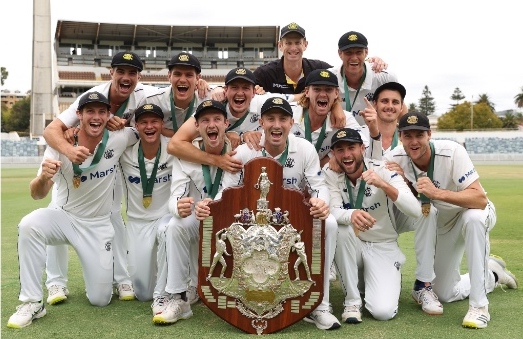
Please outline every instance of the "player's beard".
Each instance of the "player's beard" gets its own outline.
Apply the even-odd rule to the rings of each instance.
[[[342,160],[337,160],[338,164],[347,175],[349,175],[353,174],[357,172],[362,168],[363,160],[363,156],[359,156],[354,158],[353,166],[351,170],[347,170],[347,169]]]

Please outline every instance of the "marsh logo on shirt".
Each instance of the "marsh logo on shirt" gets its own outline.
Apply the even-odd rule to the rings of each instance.
[[[114,149],[110,149],[105,151],[104,156],[105,159],[109,159],[113,157],[114,155]]]
[[[460,183],[464,182],[466,179],[467,178],[471,175],[476,172],[475,168],[472,169],[466,173],[461,177],[460,178],[458,181]]]
[[[140,177],[129,176],[128,179],[130,183],[139,184],[141,181]]]
[[[252,114],[252,115],[250,119],[250,122],[253,123],[257,122],[259,119],[259,114],[256,113]]]
[[[290,168],[294,167],[295,160],[292,158],[287,158],[287,159],[285,163],[284,167]]]

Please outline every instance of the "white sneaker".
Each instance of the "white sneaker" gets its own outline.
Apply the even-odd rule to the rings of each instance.
[[[193,313],[190,305],[188,301],[185,301],[178,296],[169,301],[167,306],[164,311],[158,314],[154,315],[153,319],[153,323],[158,324],[171,324],[176,322],[181,319],[187,319],[192,317]]]
[[[329,330],[336,329],[341,327],[341,325],[337,318],[327,310],[314,310],[308,315],[303,319],[307,322],[315,324],[317,328],[324,330]]]
[[[119,298],[119,300],[126,301],[134,300],[135,298],[135,294],[132,285],[126,284],[120,284],[117,289]]]
[[[412,296],[415,301],[422,306],[422,310],[426,313],[432,315],[439,315],[443,314],[443,307],[439,300],[437,296],[432,289],[432,286],[427,286],[420,290],[412,290]]]
[[[199,301],[199,296],[197,292],[197,287],[193,286],[189,286],[186,293],[188,301],[191,305],[192,305]]]
[[[329,281],[336,281],[337,277],[337,272],[334,263],[333,263],[330,268],[329,277]]]
[[[344,307],[344,311],[342,314],[342,322],[348,323],[351,324],[357,324],[362,322],[362,315],[361,311],[362,307],[361,305],[349,305],[351,306],[346,306]]]
[[[155,297],[151,306],[153,314],[154,315],[161,313],[165,310],[170,300],[170,296],[158,296],[156,297]]]
[[[488,311],[488,305],[480,308],[469,306],[469,310],[463,320],[462,326],[468,328],[478,329],[487,327],[487,324],[490,319],[490,315]]]
[[[69,292],[67,288],[63,286],[59,285],[53,285],[48,288],[48,294],[47,303],[51,305],[55,305],[64,302],[69,294]]]
[[[488,268],[495,273],[498,277],[497,285],[495,286],[502,285],[506,285],[510,289],[518,289],[518,281],[516,277],[512,273],[506,269],[506,263],[501,257],[491,254],[488,261]]]
[[[46,315],[46,311],[45,307],[43,303],[35,302],[27,302],[16,307],[17,311],[8,319],[7,327],[19,329],[27,326],[31,324],[34,319],[40,318]]]

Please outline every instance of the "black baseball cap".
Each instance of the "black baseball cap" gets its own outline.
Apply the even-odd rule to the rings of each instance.
[[[362,34],[353,30],[342,35],[339,40],[338,45],[339,50],[341,51],[354,47],[364,48],[368,48],[368,42],[365,36]]]
[[[338,80],[335,74],[328,70],[324,69],[316,69],[309,73],[307,77],[305,82],[305,86],[316,85],[322,85],[333,86],[338,87]]]
[[[333,148],[335,144],[339,142],[344,141],[351,143],[356,143],[363,144],[363,141],[360,134],[357,130],[349,128],[344,128],[339,130],[332,136],[331,141],[331,149]]]
[[[138,121],[139,118],[147,113],[151,113],[156,115],[159,117],[163,120],[164,118],[164,114],[161,108],[158,106],[154,104],[144,104],[135,110],[134,114],[135,116],[135,121]]]
[[[388,82],[384,84],[383,84],[377,88],[374,92],[373,96],[373,100],[377,100],[377,97],[378,99],[380,93],[384,90],[391,90],[399,92],[402,99],[402,102],[405,98],[406,94],[406,90],[404,86],[399,83],[395,82]]]
[[[248,81],[252,83],[252,84],[256,84],[256,79],[253,73],[253,72],[248,69],[241,67],[237,68],[235,68],[228,72],[228,73],[225,78],[225,85],[229,84],[232,81],[236,79],[243,79]]]
[[[264,103],[261,108],[261,115],[262,115],[271,109],[272,109],[276,108],[289,115],[292,117],[293,116],[293,112],[291,107],[288,101],[282,98],[278,97],[271,97],[273,98],[268,98]]]
[[[218,101],[214,100],[205,100],[198,106],[194,115],[194,119],[198,120],[202,113],[210,109],[213,109],[218,111],[222,113],[226,119],[227,117],[227,113],[225,105]]]
[[[419,112],[408,112],[400,118],[398,128],[399,131],[412,130],[421,130],[426,131],[430,130],[430,123],[428,118],[426,115]]]
[[[99,92],[95,91],[91,92],[88,92],[83,95],[80,99],[78,106],[78,110],[80,110],[86,105],[92,103],[102,103],[106,105],[109,110],[111,106],[109,102],[106,96],[105,96]]]
[[[281,31],[280,38],[281,39],[286,35],[293,32],[300,34],[304,39],[305,37],[305,29],[298,25],[297,23],[293,22],[289,24],[283,27],[282,27]]]
[[[139,56],[133,52],[126,51],[124,52],[120,52],[114,55],[112,59],[111,66],[112,68],[116,66],[131,66],[136,68],[141,72],[143,69],[143,64]]]
[[[187,66],[191,66],[195,68],[197,73],[201,73],[201,66],[199,61],[196,57],[189,53],[185,52],[182,52],[178,54],[173,56],[168,64],[169,71],[170,70],[175,66],[180,65]]]

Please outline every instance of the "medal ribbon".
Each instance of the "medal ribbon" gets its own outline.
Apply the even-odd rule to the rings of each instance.
[[[342,71],[343,78],[344,84],[344,94],[346,106],[346,111],[351,112],[360,90],[363,83],[366,77],[366,66],[364,63],[364,71],[355,95],[352,105],[351,106],[349,92],[345,74],[343,70],[342,68]]]
[[[392,150],[398,145],[399,139],[398,133],[398,129],[396,128],[395,132],[394,132],[391,145],[390,149]]]
[[[158,149],[156,156],[154,165],[152,171],[151,176],[148,180],[145,165],[144,156],[141,141],[138,150],[138,161],[142,186],[143,194],[143,198],[152,197],[152,193],[155,181],[160,157],[161,153],[161,145]]]
[[[170,98],[171,114],[173,126],[173,130],[175,134],[179,128],[177,124],[175,113],[175,104],[173,94],[173,90],[171,90],[170,93]],[[192,115],[194,107],[194,104],[196,100],[196,96],[194,96],[188,108],[185,116],[183,122],[187,121]]]
[[[285,167],[285,163],[287,159],[288,155],[288,148],[289,144],[287,139],[287,141],[285,149],[278,160],[277,161],[284,167]],[[264,157],[267,157],[266,150],[264,149],[262,149],[262,153]]]
[[[435,153],[434,146],[432,142],[429,142],[431,153],[429,168],[427,174],[427,175],[431,181],[433,180],[434,166]],[[430,203],[430,199],[425,196],[426,195],[420,194],[420,199],[422,203]],[[411,162],[411,166],[416,180],[417,182],[418,177],[414,168],[412,161]]]
[[[355,204],[353,198],[352,194],[352,190],[350,181],[347,175],[345,175],[345,181],[348,193],[349,193],[349,197],[352,210],[353,209],[361,209],[362,205],[363,198],[366,186],[366,182],[362,179],[360,179],[360,186],[358,192],[357,199],[356,197],[356,202]],[[365,172],[367,169],[365,163],[363,163],[364,169]]]
[[[222,169],[218,167],[215,176],[214,181],[211,181],[211,177],[210,170],[209,166],[202,164],[202,170],[206,187],[207,189],[208,196],[214,199],[218,191],[221,181],[223,173]],[[221,152],[222,155],[226,152],[226,145],[225,143]],[[205,147],[203,142],[200,150],[205,151]]]
[[[239,119],[232,125],[227,128],[226,131],[227,132],[232,130],[241,125],[248,115],[249,115],[250,111],[248,109],[247,112]]]
[[[93,159],[91,165],[86,168],[80,168],[78,164],[73,163],[73,168],[75,178],[76,177],[80,177],[83,171],[86,171],[91,169],[95,167],[99,162],[105,150],[107,141],[109,136],[109,133],[107,129],[104,129],[104,132],[103,137],[101,143],[98,147]],[[79,145],[78,144],[77,137],[75,134],[75,146]]]
[[[304,109],[303,115],[304,117],[305,133],[305,139],[312,143],[312,133],[311,128],[312,130],[308,109]],[[323,142],[325,138],[326,124],[326,120],[328,119],[325,119],[322,126],[319,137],[318,138],[315,145],[316,150],[318,153],[320,149]]]

